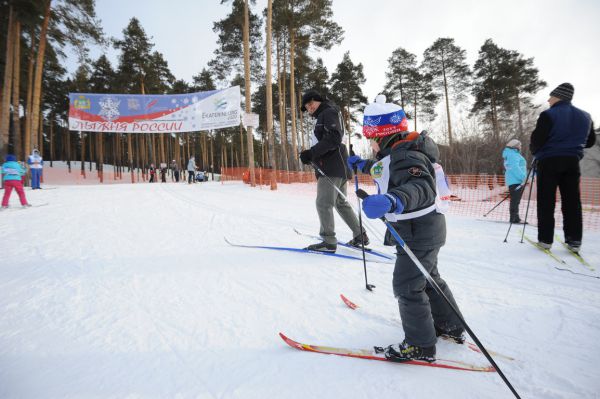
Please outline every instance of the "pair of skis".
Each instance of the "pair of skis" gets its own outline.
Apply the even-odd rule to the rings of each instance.
[[[563,265],[567,265],[567,262],[549,249],[545,248],[541,246],[535,241],[525,235],[524,239],[536,248],[545,253],[553,259],[559,263]],[[588,262],[579,254],[575,252],[570,250],[566,243],[555,234],[555,240],[567,249],[567,251],[585,267],[591,271],[595,271],[595,268]]]
[[[305,248],[301,248],[278,246],[257,245],[253,245],[234,243],[225,237],[224,240],[230,245],[235,247],[261,249],[311,254],[334,257],[338,258],[363,261],[362,256],[357,256],[332,252],[327,252],[311,250]],[[372,249],[365,248],[366,253],[370,255],[369,259],[367,261],[375,263],[394,263],[395,257]],[[337,245],[355,252],[361,251],[361,249],[339,241]],[[307,234],[294,229],[297,234],[312,238],[321,240],[321,238],[319,237]]]
[[[346,357],[350,357],[368,360],[374,360],[395,362],[389,359],[379,350],[374,347],[371,349],[357,349],[317,345],[301,343],[294,340],[279,332],[280,336],[287,344],[296,349],[315,353],[328,354]],[[466,371],[491,372],[496,372],[495,368],[490,365],[486,366],[482,366],[460,361],[440,358],[437,358],[435,362],[430,363],[425,361],[417,360],[412,360],[400,363],[403,364]],[[340,297],[345,304],[351,309],[356,310],[360,307],[341,294]],[[477,353],[481,353],[478,347],[474,344],[467,341],[465,344],[467,348]],[[490,353],[508,360],[514,360],[514,358],[494,352]],[[453,341],[451,338],[446,339]]]

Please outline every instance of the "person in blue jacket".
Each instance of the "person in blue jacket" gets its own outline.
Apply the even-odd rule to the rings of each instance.
[[[2,201],[2,209],[8,208],[10,196],[14,188],[17,191],[22,207],[28,207],[30,206],[27,201],[23,187],[22,178],[26,172],[16,160],[15,155],[9,154],[5,156],[6,161],[2,166],[2,176],[4,184],[4,189],[5,189]]]
[[[38,150],[34,149],[29,157],[28,156],[27,162],[29,165],[31,173],[31,186],[33,190],[37,189],[41,189],[40,185],[40,181],[42,176],[43,164],[43,160]]]
[[[502,153],[505,171],[505,183],[509,190],[510,200],[510,223],[521,223],[521,220],[519,216],[519,206],[524,189],[526,176],[526,162],[524,158],[521,154],[521,142],[516,139],[512,139],[507,144]]]
[[[548,100],[550,108],[542,112],[531,135],[530,150],[536,160],[537,186],[538,245],[547,249],[551,248],[553,242],[555,221],[554,216],[557,186],[560,191],[562,207],[564,239],[569,249],[574,252],[579,252],[582,240],[582,211],[580,193],[580,171],[579,162],[583,157],[585,148],[593,147],[596,140],[593,123],[590,114],[572,105],[571,101],[574,93],[574,87],[569,83],[562,83],[552,91]]]

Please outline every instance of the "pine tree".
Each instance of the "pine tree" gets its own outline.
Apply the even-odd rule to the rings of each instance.
[[[470,71],[466,61],[466,52],[462,49],[454,44],[454,39],[448,38],[438,38],[424,53],[424,57],[423,66],[426,72],[433,77],[434,88],[437,89],[436,94],[443,93],[446,111],[448,130],[448,141],[451,146],[453,142],[452,126],[450,114],[450,103],[449,96],[451,95],[457,100],[463,99],[465,90],[469,87]]]
[[[406,106],[412,108],[412,112],[407,112],[412,118],[414,122],[414,130],[418,131],[418,120],[432,121],[436,118],[435,106],[438,102],[439,96],[434,92],[432,84],[433,79],[431,75],[421,73],[415,69],[408,72],[404,93],[406,97]]]
[[[484,120],[489,123],[492,129],[492,137],[495,143],[498,143],[500,138],[500,114],[507,104],[511,103],[510,82],[510,77],[508,73],[511,54],[508,50],[499,47],[489,38],[482,46],[479,52],[479,56],[474,66],[474,83],[472,89],[472,93],[475,98],[475,101],[471,110],[472,114],[483,113]]]
[[[416,76],[417,68],[416,55],[413,54],[402,48],[399,48],[393,51],[392,56],[388,60],[388,70],[386,73],[387,82],[386,83],[385,90],[386,96],[389,96],[388,102],[399,102],[402,108],[405,109],[405,104],[407,100],[406,95],[406,86],[410,76]]]
[[[333,72],[330,82],[331,86],[331,96],[340,107],[346,130],[351,133],[350,121],[357,122],[356,118],[353,114],[352,109],[365,104],[367,99],[362,92],[360,85],[365,83],[365,79],[362,64],[355,65],[351,60],[349,52],[346,52],[341,63],[337,67],[335,72]]]
[[[243,34],[244,24],[244,14],[245,0],[221,0],[221,4],[232,2],[231,12],[222,20],[213,23],[213,32],[218,35],[217,44],[213,59],[209,61],[208,65],[218,81],[226,81],[231,79],[235,74],[243,74],[244,70],[244,52],[243,48],[244,42]],[[259,16],[249,11],[249,42],[251,58],[251,76],[254,80],[258,80],[261,76],[262,70],[261,62],[263,54],[261,46],[261,21]],[[250,4],[256,4],[254,0]]]

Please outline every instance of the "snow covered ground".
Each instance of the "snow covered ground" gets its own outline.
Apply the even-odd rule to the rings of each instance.
[[[364,288],[363,262],[322,256],[230,247],[223,238],[246,244],[305,246],[312,241],[293,232],[293,227],[315,234],[318,230],[312,185],[280,185],[276,192],[236,183],[210,183],[199,184],[65,185],[52,190],[25,191],[31,203],[48,205],[21,210],[15,194],[11,200],[12,209],[0,212],[0,398],[453,398],[513,398],[498,374],[454,371],[307,353],[290,348],[277,336],[280,331],[301,342],[335,346],[366,347],[396,343],[403,338],[391,285],[392,264],[368,263],[369,282],[377,286],[372,293]],[[448,217],[448,241],[440,256],[440,272],[450,285],[467,321],[487,348],[517,359],[495,359],[523,398],[597,398],[600,391],[597,362],[600,355],[600,280],[555,269],[562,266],[521,239],[517,227],[503,244],[507,225],[452,216]],[[486,365],[486,358],[462,346],[440,342],[437,355]],[[600,268],[600,232],[585,232],[582,254],[593,264]],[[569,262],[563,269],[598,277],[600,272],[587,270],[561,247],[555,245],[555,252]],[[349,310],[338,297],[341,292],[363,307],[358,311]],[[338,218],[338,236],[349,240],[349,229]],[[368,221],[378,233],[381,237],[385,227],[378,221]],[[528,227],[528,236],[535,237],[535,228]]]

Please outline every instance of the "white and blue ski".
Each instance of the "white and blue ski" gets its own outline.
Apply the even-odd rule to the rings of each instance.
[[[341,254],[333,252],[326,252],[310,250],[305,248],[286,247],[280,246],[253,245],[250,245],[233,243],[224,236],[224,240],[230,245],[236,247],[247,248],[262,249],[293,252],[313,254],[318,255],[328,256],[346,259],[363,261],[362,257],[360,257],[349,255]],[[381,263],[391,263],[385,261],[375,260],[371,260],[367,259],[368,262]]]
[[[391,260],[395,260],[394,256],[387,254],[365,247],[365,251],[369,254],[383,259]],[[299,235],[322,241],[322,238],[319,236],[313,235],[306,233],[300,231],[294,228],[294,231]],[[353,246],[346,243],[340,242],[338,241],[337,245],[347,248],[352,250],[361,252],[363,248]]]

